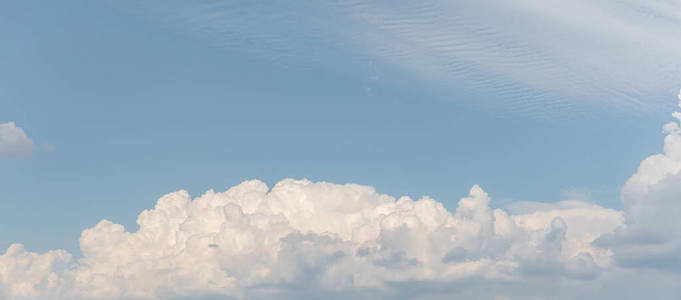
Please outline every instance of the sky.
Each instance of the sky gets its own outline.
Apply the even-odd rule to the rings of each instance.
[[[214,1],[68,1],[49,3],[42,1],[0,2],[0,52],[0,296],[9,299],[267,299],[312,298],[499,299],[602,299],[679,298],[681,224],[675,218],[681,211],[681,144],[677,97],[681,83],[681,2],[677,1],[497,1],[433,1],[428,3],[349,1],[284,2]]]

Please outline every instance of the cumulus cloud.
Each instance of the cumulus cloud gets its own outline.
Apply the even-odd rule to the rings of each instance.
[[[35,147],[35,143],[29,138],[27,136],[22,128],[16,126],[15,122],[7,122],[9,123],[0,124],[0,158],[17,157],[25,157],[31,155]]]
[[[0,299],[213,299],[289,299],[308,298],[409,299],[453,292],[467,298],[529,298],[544,290],[544,294],[558,299],[583,298],[600,299],[596,292],[618,299],[636,299],[640,296],[622,291],[625,285],[676,287],[681,273],[681,228],[678,221],[681,208],[681,137],[679,122],[667,125],[663,153],[646,158],[622,189],[623,212],[576,200],[547,203],[518,202],[503,210],[490,207],[491,198],[480,186],[474,185],[453,211],[448,211],[439,201],[426,197],[416,200],[406,197],[397,198],[378,193],[370,186],[286,179],[270,187],[258,180],[246,181],[223,192],[209,191],[194,199],[184,190],[162,196],[153,208],[139,213],[137,231],[128,231],[121,225],[105,220],[82,232],[80,242],[82,257],[76,258],[61,249],[36,254],[15,243],[0,258]],[[633,275],[640,272],[653,281],[644,284]],[[675,272],[661,274],[656,269]],[[560,296],[555,294],[556,288],[562,288]]]
[[[610,245],[616,249],[617,259],[624,265],[640,267],[667,268],[681,270],[681,223],[677,220],[681,213],[681,130],[680,132],[681,113],[677,112],[672,114],[678,121],[667,124],[664,128],[668,135],[664,139],[664,153],[651,156],[642,161],[636,173],[627,181],[622,190],[621,197],[626,213],[626,223],[614,234],[603,237],[599,242],[604,245]],[[678,97],[681,102],[681,92]]]
[[[489,208],[490,197],[478,185],[472,188],[468,197],[461,199],[455,212],[448,212],[441,203],[427,197],[417,200],[404,197],[398,199],[378,193],[371,187],[351,184],[344,185],[288,179],[278,183],[271,189],[258,180],[248,181],[221,193],[210,191],[193,200],[185,190],[161,196],[154,208],[143,212],[138,216],[139,231],[129,232],[120,225],[104,220],[83,232],[79,242],[84,257],[73,261],[68,253],[59,250],[41,254],[27,252],[21,245],[13,245],[0,259],[0,285],[6,298],[129,299],[156,299],[183,296],[220,295],[241,298],[250,298],[299,290],[316,290],[329,292],[366,291],[391,291],[400,283],[426,282],[454,284],[467,281],[514,282],[535,276],[582,279],[591,278],[612,264],[609,251],[589,245],[599,234],[612,231],[622,219],[620,213],[592,205],[560,205],[528,214],[508,215],[504,210]],[[579,225],[585,218],[599,226],[592,231],[583,230]],[[580,209],[592,213],[586,217],[580,216]]]

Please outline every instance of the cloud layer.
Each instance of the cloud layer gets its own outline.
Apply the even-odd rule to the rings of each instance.
[[[27,251],[22,245],[14,244],[0,258],[0,295],[4,299],[193,299],[203,297],[250,299],[273,299],[309,297],[401,298],[406,299],[452,293],[480,298],[484,290],[532,289],[541,290],[542,286],[602,289],[609,282],[621,287],[631,270],[661,270],[652,276],[656,283],[673,281],[681,270],[681,231],[678,220],[681,208],[681,125],[676,121],[665,126],[664,153],[646,158],[622,190],[623,212],[576,200],[553,203],[525,203],[514,208],[515,213],[489,208],[490,197],[480,186],[474,186],[453,212],[447,211],[441,203],[427,197],[416,200],[404,197],[398,199],[379,193],[367,186],[286,179],[269,188],[261,181],[249,180],[220,193],[210,191],[194,199],[184,190],[162,196],[153,208],[138,214],[138,231],[130,232],[121,225],[105,220],[82,232],[80,246],[83,256],[77,259],[61,249],[40,254]],[[565,294],[551,296],[569,298],[577,292],[571,289]],[[512,293],[490,295],[511,298]]]
[[[265,4],[242,1],[189,3],[185,1],[153,1],[135,4],[115,3],[138,15],[142,15],[183,33],[199,36],[232,50],[244,52],[283,65],[329,66],[339,61],[365,69],[368,62],[373,62],[370,78],[390,77],[392,70],[414,75],[417,80],[433,83],[429,88],[445,90],[448,95],[492,109],[522,112],[539,116],[572,115],[597,111],[637,113],[670,109],[667,101],[655,101],[664,98],[649,96],[667,95],[675,89],[681,77],[681,41],[677,38],[681,28],[681,0],[624,1],[541,1],[535,0],[509,1],[462,1],[394,2],[351,0],[301,2],[276,1]]]
[[[35,147],[35,143],[26,135],[22,128],[16,126],[15,122],[7,122],[9,123],[0,124],[0,158],[19,157],[26,157],[31,155]]]

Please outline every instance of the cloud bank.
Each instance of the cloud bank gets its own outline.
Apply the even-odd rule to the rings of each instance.
[[[31,156],[35,147],[35,143],[29,138],[27,136],[22,128],[16,126],[15,122],[7,122],[9,123],[0,124],[0,158],[23,157]]]
[[[624,221],[620,212],[580,202],[560,203],[547,209],[527,214],[510,216],[502,210],[489,208],[489,197],[478,185],[472,188],[469,196],[460,200],[457,210],[449,213],[439,202],[429,198],[414,200],[405,197],[397,199],[377,193],[372,187],[351,184],[343,185],[287,179],[276,184],[271,190],[259,180],[247,181],[222,193],[210,191],[193,200],[184,190],[162,196],[154,208],[141,213],[138,218],[139,231],[129,233],[120,225],[104,220],[81,234],[80,245],[84,256],[75,262],[68,253],[58,250],[42,254],[29,253],[20,245],[12,245],[0,259],[0,282],[7,298],[151,299],[181,296],[221,295],[248,298],[291,290],[318,289],[322,291],[388,291],[403,282],[463,282],[470,280],[514,282],[529,276],[550,276],[584,279],[592,278],[613,263],[608,250],[590,245],[595,238],[612,231]]]
[[[246,181],[219,194],[211,190],[194,199],[184,190],[162,196],[153,208],[138,214],[138,231],[130,232],[121,225],[105,220],[81,233],[80,244],[83,256],[77,259],[62,249],[36,254],[15,243],[0,257],[0,295],[4,299],[277,299],[312,298],[408,299],[453,294],[504,299],[533,297],[547,286],[546,298],[573,298],[581,292],[593,299],[600,297],[592,293],[614,284],[616,290],[632,281],[631,273],[652,271],[652,285],[667,282],[673,287],[681,272],[681,227],[678,220],[681,207],[681,123],[673,122],[664,127],[667,133],[663,153],[646,158],[622,189],[623,212],[576,200],[553,203],[525,203],[512,209],[513,213],[489,207],[490,196],[476,184],[452,212],[435,200],[427,197],[416,200],[407,197],[395,198],[379,193],[367,186],[286,179],[269,188],[259,180]],[[672,289],[668,296],[679,297],[678,289]],[[681,121],[681,113],[673,116]]]

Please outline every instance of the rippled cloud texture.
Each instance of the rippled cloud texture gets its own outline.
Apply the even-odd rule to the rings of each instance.
[[[488,1],[389,1],[333,0],[329,1],[271,1],[266,4],[249,1],[203,1],[199,3],[183,1],[149,1],[133,4],[119,1],[115,4],[181,32],[202,37],[224,47],[283,64],[333,67],[334,61],[342,61],[346,64],[372,62],[385,67],[383,74],[380,67],[366,75],[372,79],[388,77],[391,69],[410,74],[444,89],[447,95],[488,108],[526,113],[543,117],[573,115],[598,111],[632,114],[670,109],[669,103],[650,96],[674,91],[681,77],[681,0],[565,1],[554,0]]]
[[[404,197],[398,199],[378,193],[369,186],[286,179],[269,188],[259,180],[246,181],[221,193],[210,191],[194,199],[184,190],[161,196],[153,209],[143,211],[138,218],[139,230],[130,233],[121,225],[105,220],[82,232],[79,244],[84,257],[77,259],[62,249],[40,254],[29,252],[21,244],[13,244],[0,258],[0,293],[3,299],[194,299],[198,298],[283,299],[306,297],[389,299],[407,299],[457,294],[475,298],[522,299],[532,296],[548,298],[601,297],[606,293],[616,294],[640,272],[652,272],[645,280],[651,285],[677,282],[681,267],[681,164],[681,124],[673,122],[665,126],[664,153],[647,157],[622,189],[623,212],[580,201],[566,201],[555,203],[527,203],[513,213],[489,207],[490,196],[479,186],[473,186],[454,211],[448,211],[436,200],[426,197],[416,200]],[[677,285],[670,283],[665,296],[680,296]],[[619,298],[636,297],[621,294]]]

